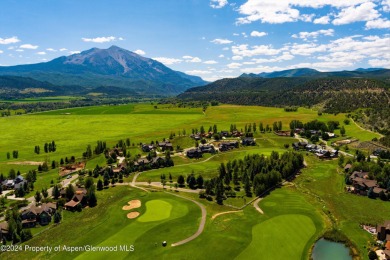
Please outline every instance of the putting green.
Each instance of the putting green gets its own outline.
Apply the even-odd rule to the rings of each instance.
[[[249,245],[236,259],[287,259],[291,260],[298,259],[302,259],[302,255],[306,245],[310,238],[315,234],[316,230],[314,223],[310,218],[304,215],[292,214],[288,214],[275,217],[268,220],[257,225],[252,228],[252,241]],[[278,240],[278,244],[274,242]]]
[[[169,218],[171,214],[172,206],[171,204],[165,201],[161,200],[152,200],[147,202],[146,203],[146,212],[140,217],[138,219],[139,222],[147,222],[158,221],[163,220]]]

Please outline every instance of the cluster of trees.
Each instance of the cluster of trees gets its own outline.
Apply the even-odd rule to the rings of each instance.
[[[295,129],[302,129],[302,128],[306,131],[302,134],[305,136],[315,143],[319,140],[319,135],[317,134],[312,134],[311,130],[319,131],[320,135],[323,140],[328,140],[330,136],[326,133],[329,132],[334,132],[335,129],[340,129],[340,133],[344,136],[346,132],[344,125],[340,127],[340,123],[337,121],[333,121],[333,120],[325,122],[315,120],[304,123],[298,120],[292,120],[289,125],[292,132]]]
[[[258,196],[278,184],[284,179],[288,179],[298,172],[303,166],[304,159],[301,153],[293,152],[286,152],[281,155],[277,152],[273,151],[268,158],[263,155],[258,154],[245,156],[243,159],[229,161],[225,164],[222,162],[218,169],[219,175],[209,180],[204,181],[205,193],[200,196],[211,200],[214,195],[217,203],[222,204],[224,199],[228,197],[234,197],[237,195],[234,191],[240,191],[243,187],[247,196],[251,197],[253,193]]]
[[[44,146],[44,152],[46,153],[55,152],[56,150],[56,146],[55,141],[53,141],[51,142],[45,143]],[[38,147],[39,149],[39,146]]]
[[[32,238],[33,237],[31,231],[28,229],[23,229],[22,226],[22,222],[20,214],[17,207],[12,208],[6,211],[5,219],[8,223],[8,235],[4,237],[3,238],[3,244],[7,244],[6,243],[7,240],[12,241],[12,244],[16,244],[20,242],[24,242]]]
[[[40,154],[40,146],[38,145],[34,147],[34,153],[39,154]]]
[[[12,157],[15,159],[17,159],[19,155],[18,150],[14,150],[13,152],[12,150]],[[6,156],[8,160],[11,158],[11,153],[9,152],[7,152]]]

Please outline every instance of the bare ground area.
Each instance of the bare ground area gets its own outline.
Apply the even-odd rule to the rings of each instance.
[[[43,162],[29,161],[20,161],[18,162],[7,162],[7,164],[22,165],[35,165],[33,166],[37,165],[36,166],[43,164]]]
[[[122,209],[125,210],[129,210],[141,207],[141,201],[139,200],[132,200],[127,203],[130,205],[123,206]]]
[[[133,219],[139,216],[141,214],[138,212],[131,212],[127,214],[127,218],[132,219]]]

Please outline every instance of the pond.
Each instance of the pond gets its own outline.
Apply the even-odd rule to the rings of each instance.
[[[322,239],[318,240],[315,245],[313,249],[312,256],[313,260],[352,260],[352,258],[349,254],[349,248],[344,245],[345,244],[330,241],[326,240],[322,238]]]

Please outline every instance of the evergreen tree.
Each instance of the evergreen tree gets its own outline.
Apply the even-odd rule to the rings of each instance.
[[[61,222],[62,218],[61,212],[57,211],[54,213],[54,223],[58,224],[59,223]]]
[[[196,180],[197,188],[202,189],[203,187],[204,181],[202,175],[199,175],[197,179]]]
[[[97,199],[93,188],[92,187],[88,190],[87,194],[88,200],[88,205],[91,207],[95,207],[97,204]]]
[[[52,194],[53,198],[57,200],[60,196],[60,189],[59,191],[58,185],[54,185],[53,189],[52,190]]]
[[[38,191],[36,191],[36,194],[34,196],[36,203],[39,203],[41,199],[41,193]]]
[[[97,183],[97,190],[102,190],[103,188],[103,182],[100,178]]]
[[[177,184],[178,183],[180,187],[184,187],[185,181],[184,176],[183,175],[179,175],[177,180]]]

